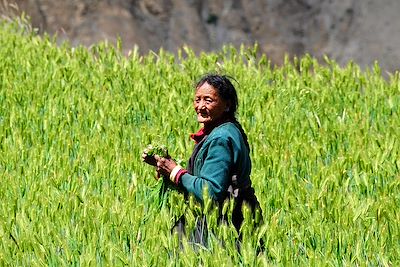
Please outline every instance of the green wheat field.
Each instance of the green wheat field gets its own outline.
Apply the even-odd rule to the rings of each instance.
[[[236,49],[227,45],[219,52],[196,54],[188,47],[182,47],[176,56],[162,50],[141,55],[135,47],[128,56],[121,52],[121,44],[99,43],[90,47],[73,47],[66,42],[58,45],[53,37],[37,35],[22,19],[0,19],[0,266],[400,266],[400,76],[398,72],[385,75],[377,63],[365,69],[352,62],[342,67],[328,57],[322,62],[308,55],[298,58],[287,58],[282,66],[271,66],[267,55],[259,56],[256,47]],[[194,146],[188,135],[199,128],[192,105],[195,81],[210,71],[235,77],[239,100],[238,118],[249,137],[253,165],[252,180],[263,211],[264,223],[256,229],[247,209],[242,231],[243,237],[240,254],[235,247],[237,234],[230,224],[217,225],[216,210],[209,200],[200,207],[192,197],[186,202],[181,194],[170,190],[164,199],[159,199],[154,170],[141,161],[141,153],[148,144],[165,144],[173,158],[188,160]],[[208,247],[193,245],[185,239],[181,242],[170,230],[177,218],[184,213],[188,216],[190,230],[199,214],[207,214],[210,232]],[[226,203],[224,209],[230,209],[233,203]],[[257,249],[264,242],[264,250]]]

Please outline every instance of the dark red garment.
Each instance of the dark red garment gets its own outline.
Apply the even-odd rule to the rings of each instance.
[[[183,169],[179,170],[175,177],[175,184],[178,185],[180,180],[182,176],[183,175],[188,172],[186,169]]]
[[[200,142],[204,137],[206,134],[206,132],[204,128],[202,128],[196,133],[194,133],[190,135],[191,139],[193,139],[194,140],[196,144]]]

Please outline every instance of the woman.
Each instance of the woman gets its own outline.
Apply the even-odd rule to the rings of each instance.
[[[259,205],[251,184],[250,176],[251,170],[251,162],[247,137],[235,116],[238,104],[238,100],[236,90],[227,76],[213,75],[206,75],[197,83],[195,92],[194,107],[198,122],[204,126],[196,133],[191,136],[195,143],[195,147],[189,161],[187,170],[183,168],[170,158],[165,158],[157,156],[151,157],[144,153],[143,158],[145,162],[156,167],[158,173],[167,177],[183,191],[194,195],[199,201],[203,201],[203,188],[207,186],[210,197],[221,205],[227,198],[232,197],[236,200],[232,216],[232,222],[238,231],[243,220],[242,205],[247,203],[254,214]]]

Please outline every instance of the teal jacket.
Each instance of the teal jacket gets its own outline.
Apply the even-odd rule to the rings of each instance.
[[[222,201],[226,198],[228,188],[231,183],[232,175],[237,175],[238,186],[242,187],[251,186],[250,176],[251,170],[251,160],[249,155],[249,151],[243,139],[241,132],[233,122],[226,122],[213,129],[206,139],[195,157],[193,169],[193,173],[185,173],[180,180],[180,185],[186,191],[194,195],[198,200],[202,201],[204,187],[208,187],[209,196],[216,201]]]

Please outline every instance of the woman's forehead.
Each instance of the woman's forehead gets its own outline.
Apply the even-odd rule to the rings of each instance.
[[[218,93],[216,89],[211,85],[206,82],[205,83],[198,87],[196,90],[195,94],[198,95],[218,95]]]

